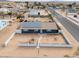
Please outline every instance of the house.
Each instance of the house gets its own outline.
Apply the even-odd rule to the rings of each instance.
[[[17,33],[58,33],[58,28],[55,22],[40,22],[36,21],[34,22],[21,22],[18,29],[17,28]]]

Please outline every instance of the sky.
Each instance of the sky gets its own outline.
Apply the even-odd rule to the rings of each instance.
[[[79,1],[79,0],[7,0],[10,1]]]

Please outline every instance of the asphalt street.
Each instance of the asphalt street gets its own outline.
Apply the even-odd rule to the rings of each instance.
[[[56,17],[63,26],[70,32],[75,39],[79,42],[79,26],[76,25],[70,21],[66,18],[56,12],[55,13]]]

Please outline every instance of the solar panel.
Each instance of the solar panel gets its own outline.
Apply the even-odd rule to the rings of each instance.
[[[22,22],[21,25],[23,28],[40,28],[41,26],[41,22]]]

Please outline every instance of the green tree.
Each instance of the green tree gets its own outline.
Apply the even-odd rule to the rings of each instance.
[[[0,15],[4,18],[5,13],[4,12],[0,12]]]
[[[7,13],[10,17],[11,19],[12,13],[13,12],[9,12]]]
[[[23,16],[19,15],[16,15],[18,16],[15,18],[19,19]]]

